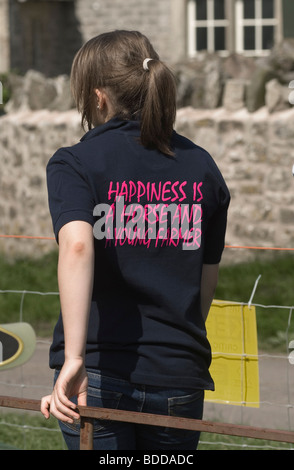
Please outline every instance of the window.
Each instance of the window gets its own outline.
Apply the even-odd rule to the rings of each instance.
[[[226,55],[230,52],[237,52],[245,55],[258,56],[267,55],[269,51],[282,37],[282,0],[188,0],[188,56],[195,57],[199,51],[204,50],[211,52],[218,52],[222,55]]]
[[[226,13],[226,0],[189,0],[188,7],[188,26],[189,36],[188,40],[189,54],[192,57],[196,55],[198,51],[205,50],[212,52],[218,51],[223,54],[227,49],[226,43],[227,41],[227,30],[229,23]]]
[[[236,0],[236,52],[248,55],[266,55],[275,43],[276,31],[278,24],[276,10],[276,0]]]

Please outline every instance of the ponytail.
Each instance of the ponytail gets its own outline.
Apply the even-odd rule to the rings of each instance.
[[[146,88],[146,94],[141,113],[141,141],[144,146],[156,148],[163,153],[173,157],[174,154],[170,147],[170,141],[173,130],[176,114],[176,87],[174,78],[168,67],[159,60],[150,59],[144,70],[148,84]]]
[[[72,66],[71,81],[72,90],[78,109],[82,115],[82,124],[87,123],[89,130],[92,126],[94,114],[97,110],[96,107],[94,90],[98,88],[104,88],[107,92],[116,116],[125,119],[141,119],[141,144],[147,148],[155,148],[166,155],[173,156],[170,142],[176,115],[176,89],[175,80],[172,73],[166,65],[162,62],[147,37],[136,31],[129,31],[119,30],[102,34],[89,40],[77,53]]]

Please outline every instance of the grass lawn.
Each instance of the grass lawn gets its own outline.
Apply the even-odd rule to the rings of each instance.
[[[0,291],[9,290],[21,291],[19,294],[11,293],[4,293],[0,294],[0,323],[5,323],[18,322],[20,318],[33,326],[38,336],[51,336],[53,328],[58,316],[59,310],[59,295],[37,295],[26,293],[22,300],[22,291],[45,292],[58,292],[57,275],[57,253],[54,252],[39,259],[20,259],[12,263],[0,256]]]
[[[202,433],[200,439],[198,450],[287,450],[291,449],[291,444],[264,440],[260,439],[242,438],[234,436],[219,435],[215,434],[207,433]]]
[[[61,450],[66,449],[66,447],[56,419],[52,418],[46,420],[40,415],[30,415],[26,412],[10,413],[0,413],[0,450]]]
[[[267,259],[260,254],[258,259],[253,262],[238,264],[234,266],[221,266],[218,286],[215,298],[226,300],[242,302],[248,302],[250,298],[257,277],[261,275],[253,300],[253,304],[285,306],[294,306],[294,300],[293,278],[294,274],[294,253],[284,255],[276,254],[271,259]],[[259,348],[266,350],[281,349],[285,351],[286,330],[288,325],[289,309],[268,309],[257,307],[256,312],[258,336]],[[292,332],[294,331],[294,327],[292,325]],[[294,337],[292,333],[291,340]]]
[[[41,417],[36,415],[32,416],[25,413],[6,413],[0,415],[0,450],[66,450],[66,446],[58,426],[56,419],[50,418],[48,421]],[[229,436],[206,433],[202,433],[201,436],[198,450],[261,450],[287,450],[291,448],[290,444]]]

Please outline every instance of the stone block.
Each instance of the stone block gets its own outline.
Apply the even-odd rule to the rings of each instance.
[[[54,81],[55,87],[56,87],[57,95],[53,102],[48,106],[48,109],[56,110],[61,112],[69,110],[75,107],[75,104],[71,93],[70,86],[70,78],[66,75],[62,75],[57,77]]]
[[[290,108],[289,97],[289,88],[285,86],[281,85],[277,79],[273,79],[266,83],[265,103],[270,113],[277,112],[286,109]]]
[[[275,78],[275,74],[272,69],[266,66],[259,66],[254,72],[250,82],[247,87],[246,94],[246,105],[249,112],[253,112],[258,110],[260,108],[265,105],[265,91],[266,83],[272,79]]]
[[[225,84],[224,88],[223,105],[226,110],[234,112],[244,107],[245,105],[245,100],[246,86],[249,81],[242,79],[228,79]]]
[[[205,80],[204,88],[205,92],[204,103],[204,107],[208,109],[214,109],[220,106],[221,102],[223,86],[222,81],[222,65],[220,57],[217,55],[212,55],[207,57],[204,68]]]
[[[30,70],[26,75],[24,81],[24,92],[27,96],[27,104],[30,110],[35,110],[44,109],[48,108],[57,96],[57,91],[55,85],[51,79],[46,79],[42,73],[33,70]]]
[[[252,141],[248,143],[247,150],[247,154],[248,160],[252,162],[261,163],[266,162],[267,158],[267,147],[266,142],[260,141],[262,142],[254,142]]]
[[[280,211],[280,219],[283,224],[294,224],[294,211],[291,209],[286,208],[282,208]]]
[[[66,111],[73,108],[74,104],[70,89],[69,77],[65,75],[59,76],[55,78],[47,78],[40,72],[33,70],[29,70],[23,77],[12,74],[9,79],[12,95],[5,108],[6,112],[13,112],[26,109],[35,111],[43,109],[47,109],[59,111]]]
[[[232,79],[238,79],[249,80],[254,72],[256,68],[256,66],[254,58],[244,56],[244,55],[233,53],[224,59],[223,64],[223,73],[225,80]]]
[[[294,70],[294,38],[285,38],[285,39],[273,47],[270,54],[268,62],[270,66],[277,70],[281,70],[285,73]]]
[[[177,84],[177,105],[179,109],[184,107],[191,106],[194,108],[204,108],[204,94],[205,76],[199,65],[198,61],[193,61],[191,62],[181,63],[174,66],[174,73],[176,78]]]

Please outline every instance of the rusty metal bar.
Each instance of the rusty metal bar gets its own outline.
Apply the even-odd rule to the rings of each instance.
[[[80,426],[80,450],[93,450],[93,436],[94,420],[95,419],[82,416],[81,415]]]
[[[157,415],[153,414],[101,408],[97,408],[85,406],[79,406],[79,410],[81,418],[81,426],[80,449],[89,450],[93,449],[93,419],[109,419],[117,421],[130,422],[148,425],[152,425],[191,430],[243,437],[276,441],[290,443],[294,443],[294,432],[290,431],[278,430],[240,425],[214,422],[176,417]],[[40,400],[37,400],[0,396],[0,406],[36,411],[40,411]]]
[[[131,422],[141,424],[167,427],[205,432],[243,437],[268,440],[291,443],[294,443],[294,432],[281,430],[277,430],[248,426],[191,419],[153,414],[101,408],[83,407],[79,407],[80,415],[98,419],[109,419],[117,421]]]
[[[36,411],[40,411],[40,404],[41,404],[40,400],[29,399],[12,397],[4,396],[0,396],[0,406],[5,407],[21,409],[28,410]]]

